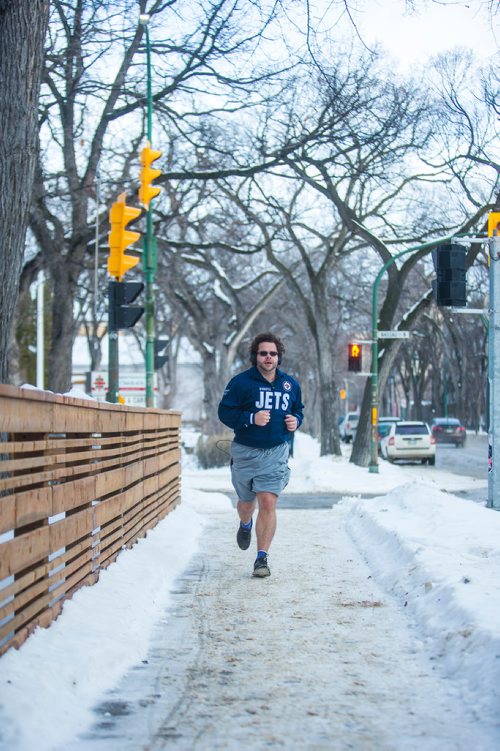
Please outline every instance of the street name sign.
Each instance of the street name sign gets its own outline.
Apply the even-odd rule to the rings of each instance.
[[[409,339],[411,331],[392,330],[394,331],[378,331],[378,338],[383,339]]]

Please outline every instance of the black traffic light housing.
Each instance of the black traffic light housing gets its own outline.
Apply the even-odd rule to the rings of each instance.
[[[165,348],[168,345],[169,341],[168,339],[155,339],[154,346],[154,369],[155,371],[161,368],[169,359],[169,355],[165,353],[164,354],[160,354]]]
[[[362,366],[362,349],[360,344],[354,343],[349,343],[348,348],[348,370],[352,372],[361,372]]]
[[[144,289],[144,284],[141,282],[122,282],[110,281],[108,288],[109,312],[109,332],[115,332],[121,329],[133,327],[140,318],[144,311],[143,306],[130,305]]]
[[[437,279],[433,281],[433,288],[437,305],[442,306],[466,307],[466,260],[467,250],[465,246],[455,243],[439,245],[432,253],[433,260],[437,275]]]

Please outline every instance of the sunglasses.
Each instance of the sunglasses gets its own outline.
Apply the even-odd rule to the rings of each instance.
[[[269,355],[269,356],[274,357],[278,356],[278,352],[276,351],[259,351],[257,354],[262,357],[265,357]]]

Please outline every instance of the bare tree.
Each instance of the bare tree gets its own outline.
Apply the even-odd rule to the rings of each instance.
[[[442,56],[436,61],[435,70],[430,72],[430,79],[436,91],[436,105],[437,114],[433,153],[429,157],[429,165],[446,172],[461,191],[461,204],[476,210],[488,205],[500,205],[500,152],[498,148],[498,69],[493,65],[483,68],[475,64],[471,53],[458,51]]]
[[[190,196],[186,194],[184,182],[176,189],[171,181],[167,187],[171,207],[175,207],[175,213],[163,217],[163,231],[160,237],[160,263],[159,284],[174,310],[180,311],[184,322],[184,332],[201,358],[203,370],[204,411],[204,430],[211,434],[221,429],[217,417],[217,407],[223,387],[229,378],[242,343],[257,318],[272,300],[284,282],[263,262],[261,246],[243,247],[242,238],[243,229],[233,219],[229,202],[223,203],[206,184],[202,184],[199,191],[193,189]]]
[[[430,113],[423,96],[417,89],[387,82],[372,55],[331,66],[327,78],[308,79],[309,96],[289,110],[287,120],[281,117],[282,141],[267,158],[277,154],[283,167],[272,170],[271,176],[254,176],[252,184],[245,182],[232,190],[233,199],[251,222],[261,230],[268,261],[278,269],[294,298],[302,305],[316,349],[316,366],[319,378],[322,453],[340,453],[336,418],[339,382],[335,343],[332,339],[332,269],[348,264],[346,259],[354,253],[359,270],[358,278],[363,279],[362,249],[371,260],[375,252],[384,263],[391,257],[391,244],[423,234],[417,217],[401,226],[401,217],[415,194],[413,184],[431,176],[430,170],[421,173],[412,162],[415,154],[426,147],[431,135]],[[398,301],[396,291],[403,278],[393,268],[390,273],[395,285],[389,304],[395,311]],[[367,268],[364,273],[373,280],[373,272]]]
[[[67,390],[71,380],[71,351],[77,325],[74,314],[74,302],[78,295],[81,276],[93,261],[94,219],[101,209],[100,226],[106,232],[106,213],[96,203],[97,170],[101,166],[103,199],[110,204],[118,192],[129,187],[132,195],[135,187],[131,172],[139,173],[137,152],[144,134],[145,90],[144,27],[128,14],[129,4],[124,0],[112,3],[80,0],[74,5],[54,1],[42,94],[39,160],[36,171],[31,227],[40,251],[27,274],[44,265],[52,279],[56,307],[50,352],[49,387],[57,391]],[[194,122],[205,111],[217,114],[220,109],[237,112],[243,108],[250,92],[275,71],[259,73],[249,58],[273,17],[273,5],[267,14],[251,1],[241,6],[226,0],[214,4],[206,0],[191,4],[188,16],[177,14],[177,0],[148,2],[141,0],[136,6],[139,13],[147,10],[151,18],[151,48],[155,81],[154,106],[163,123],[163,132],[181,133],[183,140],[193,148]],[[238,68],[233,62],[239,56]]]

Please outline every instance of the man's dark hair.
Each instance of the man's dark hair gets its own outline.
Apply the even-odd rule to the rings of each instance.
[[[260,345],[264,342],[272,342],[276,347],[278,354],[278,364],[281,364],[282,357],[285,351],[285,348],[281,340],[273,334],[268,332],[257,335],[253,340],[250,347],[250,359],[253,365],[255,366],[257,362],[257,352],[259,351]]]

